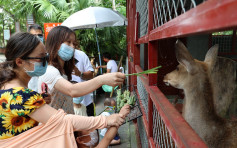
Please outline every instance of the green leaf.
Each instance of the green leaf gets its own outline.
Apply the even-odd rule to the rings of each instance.
[[[154,68],[138,73],[127,74],[124,76],[130,76],[134,75],[139,76],[143,74],[156,74],[159,68],[163,67],[161,66],[159,66]]]

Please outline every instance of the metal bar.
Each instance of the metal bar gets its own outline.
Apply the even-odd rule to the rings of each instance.
[[[237,2],[236,0],[232,0],[218,1],[210,0],[199,5],[194,9],[192,9],[189,11],[181,15],[161,26],[151,31],[151,33],[149,36],[149,41],[171,37],[176,37],[190,35],[190,34],[207,33],[219,30],[223,30],[229,28],[236,27],[237,25]]]
[[[96,30],[96,28],[94,28],[95,32],[97,45],[99,58],[99,63],[101,67],[101,58],[99,46],[98,38]],[[100,72],[102,75],[102,68],[100,68]]]
[[[148,42],[149,40],[149,39],[148,35],[144,35],[146,36],[141,36],[143,37],[139,38],[137,44],[143,44]]]
[[[143,116],[142,115],[144,125],[145,127],[146,135],[150,134],[148,132],[148,127],[147,116],[144,108],[142,104],[142,102],[140,98],[139,94],[137,91],[138,100],[140,104],[140,106]]]
[[[153,138],[153,103],[150,97],[148,97],[148,129],[149,127],[148,132],[148,136],[152,138]]]

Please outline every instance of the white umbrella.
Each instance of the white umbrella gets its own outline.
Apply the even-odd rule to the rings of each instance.
[[[74,30],[76,29],[80,29],[93,28],[95,29],[97,45],[98,48],[99,60],[101,66],[101,61],[100,52],[97,34],[96,32],[96,28],[110,27],[115,26],[122,26],[127,25],[127,19],[122,15],[116,11],[113,10],[108,8],[100,7],[90,7],[85,9],[84,9],[73,14],[66,19],[61,25],[66,26]],[[102,69],[100,69],[101,71],[102,74]]]

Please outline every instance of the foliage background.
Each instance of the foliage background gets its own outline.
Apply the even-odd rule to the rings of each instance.
[[[72,14],[87,7],[92,6],[100,6],[110,8],[112,8],[112,0],[10,0],[0,0],[0,9],[4,10],[0,15],[0,47],[4,47],[6,45],[6,41],[3,40],[3,29],[10,29],[12,34],[16,31],[16,27],[15,23],[19,21],[20,27],[20,31],[27,31],[26,18],[28,14],[33,14],[35,22],[36,23],[42,26],[44,23],[55,22],[62,22],[68,17]],[[103,52],[109,52],[115,60],[119,60],[120,56],[122,55],[126,56],[126,26],[120,27],[110,27],[99,29],[97,30],[101,52],[103,55]],[[94,29],[86,29],[82,30],[76,30],[77,38],[80,43],[80,48],[88,54],[86,55],[97,57],[98,53]],[[125,16],[126,16],[126,0],[116,0],[116,10]]]

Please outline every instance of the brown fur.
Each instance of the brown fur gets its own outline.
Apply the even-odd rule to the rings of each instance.
[[[226,117],[231,116],[237,114],[233,112],[229,112],[230,104],[235,102],[234,98],[236,86],[236,62],[228,58],[220,57],[218,57],[214,67],[212,71],[211,72],[211,78],[210,76],[213,86],[214,102],[214,106],[216,111],[218,115],[222,117]]]
[[[176,56],[179,63],[178,68],[165,76],[164,81],[165,82],[177,88],[183,89],[185,96],[183,110],[183,115],[185,119],[190,125],[204,141],[209,147],[216,148],[237,148],[237,122],[231,121],[226,120],[218,116],[215,110],[214,103],[214,96],[213,81],[210,77],[212,71],[215,64],[217,60],[217,54],[218,46],[214,46],[209,50],[207,54],[204,62],[196,60],[194,60],[184,45],[179,41],[177,41],[176,46]]]

